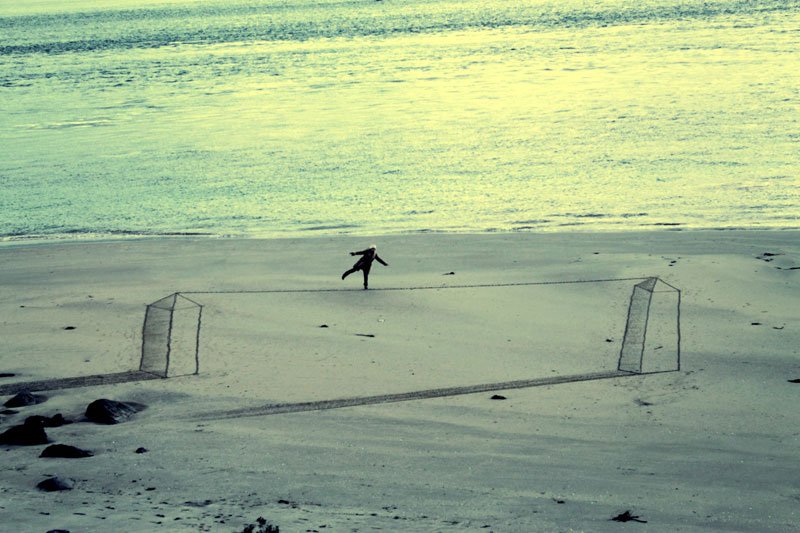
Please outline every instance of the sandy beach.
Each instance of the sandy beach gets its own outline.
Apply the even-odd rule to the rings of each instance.
[[[95,454],[81,459],[39,458],[44,446],[3,446],[0,516],[3,531],[240,531],[260,517],[284,531],[798,531],[800,498],[798,383],[800,376],[797,295],[800,272],[800,233],[793,231],[665,232],[648,233],[441,235],[258,240],[180,238],[3,245],[0,249],[0,373],[5,402],[15,384],[120,373],[140,368],[145,307],[176,291],[202,305],[198,374],[39,391],[47,401],[3,412],[1,431],[22,423],[27,416],[61,414],[74,423],[46,430],[50,442],[78,446]],[[555,378],[614,371],[625,329],[625,319],[634,280],[655,276],[681,290],[681,370],[556,383]],[[147,408],[117,426],[85,421],[86,405],[99,398],[144,404]],[[338,279],[353,262],[348,254],[375,242],[390,267],[373,266],[369,292],[360,289],[360,276]],[[538,378],[539,386],[397,401],[402,393]],[[73,480],[73,490],[46,493],[35,486],[50,476]],[[382,396],[387,401],[347,407],[327,401]],[[275,405],[301,405],[293,412],[270,412]],[[639,519],[625,523],[611,520],[627,511]]]

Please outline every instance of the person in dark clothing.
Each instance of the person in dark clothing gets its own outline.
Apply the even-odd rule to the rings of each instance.
[[[384,266],[388,266],[388,264],[377,255],[375,244],[370,246],[370,247],[364,250],[355,252],[350,252],[351,257],[358,255],[362,256],[353,266],[351,269],[342,274],[342,281],[351,274],[359,270],[363,271],[364,290],[368,289],[368,277],[373,261],[376,260]]]

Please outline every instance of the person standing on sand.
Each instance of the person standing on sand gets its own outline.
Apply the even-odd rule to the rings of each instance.
[[[351,269],[342,274],[342,281],[351,274],[359,270],[363,271],[364,289],[368,289],[368,277],[373,261],[376,260],[384,266],[388,266],[388,264],[377,255],[375,244],[370,246],[370,247],[364,250],[355,252],[350,252],[351,256],[361,255],[362,256],[354,265]]]

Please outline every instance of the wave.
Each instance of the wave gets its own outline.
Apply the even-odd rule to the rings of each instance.
[[[347,233],[340,230],[347,230],[356,229],[362,226],[355,224],[332,224],[330,225],[322,225],[307,227],[301,227],[299,231],[310,232],[326,232],[337,231],[343,233]]]
[[[634,4],[609,1],[590,7],[582,3],[496,0],[492,2],[477,0],[444,1],[418,0],[398,4],[379,2],[311,2],[307,0],[270,5],[263,3],[223,5],[217,4],[0,17],[0,55],[42,53],[49,54],[117,49],[154,48],[182,44],[211,44],[259,41],[302,41],[319,38],[360,37],[460,30],[526,27],[543,29],[647,23],[710,18],[725,15],[793,11],[800,8],[800,0],[738,0],[700,1],[653,0]]]
[[[18,231],[0,233],[0,242],[34,241],[41,240],[63,240],[86,239],[99,239],[113,237],[169,237],[216,236],[216,233],[185,231],[154,231],[111,229],[104,230],[100,229],[76,228],[68,229],[62,228],[49,231],[28,232]]]

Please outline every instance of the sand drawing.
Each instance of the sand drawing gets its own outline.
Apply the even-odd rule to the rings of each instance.
[[[123,372],[71,377],[55,379],[49,379],[12,383],[0,386],[0,395],[11,395],[19,393],[23,391],[35,391],[58,390],[111,384],[160,379],[160,376],[137,370],[133,370]]]
[[[577,354],[574,359],[579,362],[554,375],[523,375],[508,379],[495,379],[484,382],[450,383],[411,390],[394,391],[378,394],[357,392],[324,400],[275,402],[238,409],[202,414],[203,418],[224,418],[284,413],[394,402],[615,378],[681,370],[680,344],[680,290],[658,277],[590,280],[376,288],[372,290],[420,294],[423,290],[433,300],[444,291],[469,291],[474,295],[490,294],[502,303],[502,299],[525,290],[547,287],[557,290],[559,286],[618,286],[617,292],[627,296],[627,314],[616,320],[625,327],[622,340],[609,345],[615,356],[581,370],[580,358],[590,356]],[[196,375],[201,372],[202,335],[209,326],[203,322],[203,301],[212,300],[212,305],[229,305],[239,297],[262,298],[297,298],[303,295],[314,298],[313,305],[334,297],[345,298],[356,289],[277,289],[273,290],[193,291],[173,293],[147,305],[142,330],[140,368],[118,373],[7,384],[0,387],[0,394],[11,394],[24,390],[49,390]],[[349,334],[363,341],[375,339],[374,333],[355,331]],[[536,298],[541,293],[531,292],[527,297]],[[207,353],[204,357],[213,358],[215,353]]]

